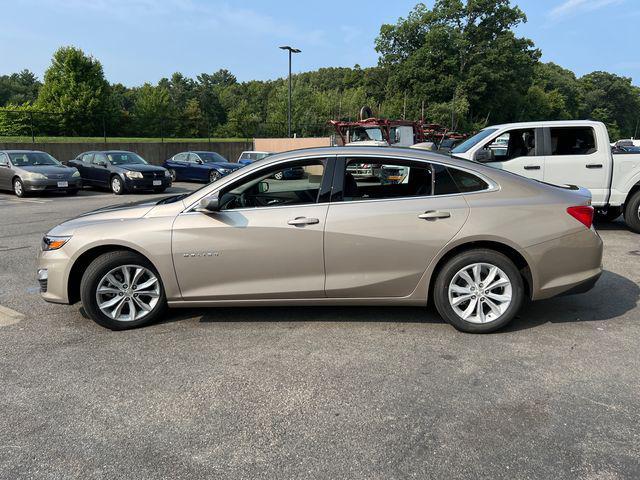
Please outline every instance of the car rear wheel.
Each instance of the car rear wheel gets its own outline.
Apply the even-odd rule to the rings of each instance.
[[[16,196],[21,198],[25,196],[26,194],[23,183],[20,178],[16,178],[13,182],[13,189]]]
[[[627,201],[625,206],[624,217],[626,223],[630,229],[636,233],[640,233],[640,190],[637,190]]]
[[[523,303],[525,292],[522,278],[517,268],[509,258],[499,252],[483,249],[477,249],[460,253],[448,261],[438,275],[434,288],[434,299],[437,310],[444,319],[458,330],[471,333],[488,333],[503,327],[513,319]]]
[[[209,179],[210,183],[214,182],[220,179],[222,176],[219,172],[215,170],[211,170],[209,174]]]
[[[119,176],[113,176],[110,183],[111,189],[111,191],[116,195],[121,195],[125,192],[124,184],[122,180]]]
[[[137,253],[126,251],[116,251],[104,254],[93,261],[86,270],[81,281],[81,299],[85,311],[90,318],[102,326],[114,330],[123,330],[147,325],[158,319],[166,310],[166,299],[164,289],[159,275],[151,263]]]

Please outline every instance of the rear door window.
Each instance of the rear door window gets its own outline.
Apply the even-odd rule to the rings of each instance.
[[[571,155],[588,155],[596,152],[596,147],[595,134],[593,128],[589,127],[553,127],[549,129],[551,138],[550,153],[552,156]]]

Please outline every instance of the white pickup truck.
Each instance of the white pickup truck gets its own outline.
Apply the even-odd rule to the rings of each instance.
[[[613,153],[606,127],[603,123],[594,121],[543,121],[497,125],[485,128],[450,151],[452,156],[489,164],[531,178],[554,184],[571,184],[585,187],[591,191],[593,204],[599,217],[604,220],[614,220],[622,213],[628,226],[635,232],[640,233],[640,153]]]

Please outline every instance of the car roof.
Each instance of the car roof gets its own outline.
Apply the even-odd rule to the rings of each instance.
[[[9,150],[0,150],[0,152],[7,153],[47,153],[39,150],[25,150],[11,149]]]
[[[219,155],[221,155],[217,152],[213,151],[191,151],[189,152],[198,154],[203,153],[213,153]],[[188,153],[186,152],[181,152],[184,153]]]
[[[247,150],[249,151],[244,151],[241,153],[260,153],[271,154],[272,152],[263,151],[253,150]]]

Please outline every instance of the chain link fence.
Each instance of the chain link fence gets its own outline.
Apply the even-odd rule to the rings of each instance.
[[[70,114],[32,110],[14,110],[4,108],[0,110],[0,140],[29,142],[48,141],[65,138],[79,139],[86,138],[96,141],[119,141],[123,139],[140,139],[151,138],[158,141],[175,141],[179,139],[191,139],[206,140],[226,138],[241,139],[281,137],[287,137],[287,122],[266,122],[251,118],[239,120],[229,119],[223,123],[215,123],[205,118],[197,117],[163,115],[157,116],[138,116],[125,112],[98,115]],[[292,132],[299,137],[326,137],[333,133],[332,127],[324,120],[292,124]]]

